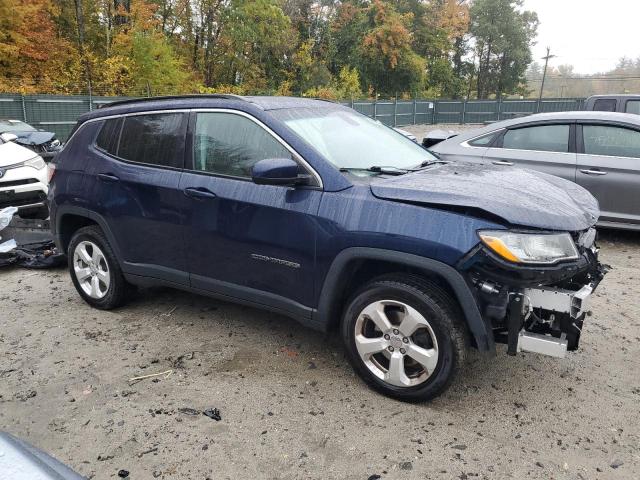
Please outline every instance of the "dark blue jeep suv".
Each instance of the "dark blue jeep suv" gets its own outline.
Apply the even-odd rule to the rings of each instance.
[[[462,365],[467,347],[495,353],[495,342],[507,343],[507,354],[528,351],[562,357],[577,346],[590,295],[605,273],[598,261],[594,226],[600,211],[594,198],[578,185],[543,173],[481,165],[445,162],[397,132],[346,107],[329,102],[294,98],[213,95],[157,98],[116,103],[82,116],[56,162],[49,195],[52,229],[59,248],[68,253],[71,278],[83,300],[99,309],[120,307],[133,285],[165,285],[276,311],[321,331],[339,330],[354,368],[370,386],[402,400],[425,400],[443,392]]]

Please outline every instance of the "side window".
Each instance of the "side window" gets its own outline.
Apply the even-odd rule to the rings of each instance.
[[[568,152],[569,148],[569,137],[570,125],[545,125],[513,129],[506,132],[503,138],[503,148],[527,150],[555,152]]]
[[[640,158],[640,132],[634,130],[612,126],[584,125],[583,130],[584,146],[585,154],[625,157],[631,157]]]
[[[593,111],[598,111],[615,112],[617,105],[617,99],[597,99],[594,103]]]
[[[186,128],[185,113],[163,113],[132,116],[125,117],[120,138],[118,157],[130,161],[155,165],[179,168],[183,168],[184,146],[184,140]]]
[[[626,102],[625,111],[626,113],[639,114],[640,114],[640,100],[629,100]]]
[[[291,153],[266,130],[248,118],[236,114],[226,113],[203,112],[197,114],[194,136],[194,170],[238,177],[251,177],[251,167],[260,160],[271,158],[292,158]]]
[[[490,145],[495,139],[502,130],[493,132],[483,136],[473,139],[467,143],[472,146],[482,147],[486,147]]]
[[[104,122],[96,140],[96,146],[106,152],[113,155],[117,155],[117,150],[121,127],[122,122],[122,118],[115,118],[104,121]]]

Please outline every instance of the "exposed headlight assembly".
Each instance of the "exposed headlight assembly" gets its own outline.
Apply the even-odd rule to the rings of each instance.
[[[33,158],[24,162],[23,165],[32,167],[38,170],[40,170],[46,167],[46,163],[44,161],[40,156],[37,156]]]
[[[569,233],[522,233],[505,230],[503,231],[479,231],[478,233],[485,246],[502,258],[513,263],[536,264],[552,264],[559,261],[578,259],[579,255],[575,245]]]

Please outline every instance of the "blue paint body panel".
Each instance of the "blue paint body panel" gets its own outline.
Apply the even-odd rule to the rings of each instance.
[[[446,188],[435,183],[428,171],[396,177],[361,178],[340,172],[315,149],[269,112],[274,109],[303,107],[343,109],[340,105],[303,99],[190,97],[121,104],[81,116],[73,135],[56,160],[57,170],[50,189],[51,225],[58,245],[65,249],[70,239],[69,218],[84,217],[100,225],[108,238],[129,281],[142,283],[162,283],[272,309],[293,316],[317,328],[326,328],[326,315],[318,311],[321,296],[329,298],[325,281],[340,252],[374,252],[378,258],[386,252],[406,255],[407,261],[420,257],[442,266],[438,271],[455,273],[458,292],[467,287],[453,267],[479,243],[478,229],[503,229],[514,223],[542,229],[536,220],[542,213],[523,214],[519,223],[492,211],[488,201],[464,203],[460,185],[447,206]],[[181,110],[193,117],[193,109],[221,109],[239,111],[262,122],[300,155],[322,180],[322,188],[257,185],[249,180],[191,171],[191,129],[186,130],[184,158],[179,159],[184,168],[165,168],[124,161],[95,148],[95,139],[103,122],[102,118],[151,111]],[[553,214],[554,226],[561,226],[564,218],[569,226],[582,226],[575,216],[585,223],[585,213],[577,204]],[[471,291],[463,304],[476,306]],[[544,188],[553,193],[554,181],[547,181]],[[590,200],[585,211],[592,214],[596,208]],[[479,197],[477,187],[467,198]],[[477,310],[464,314],[481,318]],[[197,189],[199,197],[187,194]],[[474,175],[467,171],[467,181]]]

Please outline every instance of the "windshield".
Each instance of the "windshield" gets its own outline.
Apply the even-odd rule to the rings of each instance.
[[[344,169],[368,169],[375,166],[404,169],[413,168],[426,162],[437,161],[436,157],[416,143],[390,128],[354,111],[343,108],[328,108],[302,108],[277,110],[270,112],[298,134],[337,167]]]
[[[35,128],[21,121],[15,120],[0,120],[0,132],[16,132],[35,131]]]

